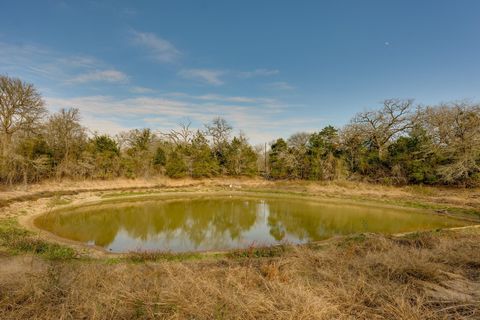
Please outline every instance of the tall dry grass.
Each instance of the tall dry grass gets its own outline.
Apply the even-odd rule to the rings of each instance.
[[[339,240],[325,247],[296,247],[281,252],[279,256],[262,258],[240,258],[236,255],[219,259],[184,261],[167,261],[136,263],[104,260],[61,262],[43,262],[43,267],[20,268],[16,275],[0,278],[0,319],[216,319],[480,319],[480,232],[473,231],[430,233],[399,238],[370,235]]]

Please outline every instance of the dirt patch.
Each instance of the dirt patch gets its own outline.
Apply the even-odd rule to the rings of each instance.
[[[0,283],[5,283],[11,281],[17,281],[19,277],[22,277],[26,275],[32,275],[39,274],[43,273],[46,269],[46,263],[41,259],[37,257],[29,255],[23,255],[19,256],[8,256],[0,257]]]

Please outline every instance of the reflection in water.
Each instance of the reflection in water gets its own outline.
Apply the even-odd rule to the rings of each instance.
[[[332,204],[289,199],[265,198],[222,197],[224,198],[195,198],[187,200],[159,200],[94,206],[76,209],[72,211],[47,214],[36,219],[35,224],[39,227],[64,238],[104,247],[111,251],[122,252],[133,250],[168,250],[177,252],[181,251],[214,250],[246,247],[250,245],[269,245],[283,242],[300,243],[324,239],[336,235],[349,234],[361,232],[373,232],[392,233],[466,225],[461,221],[398,209]]]

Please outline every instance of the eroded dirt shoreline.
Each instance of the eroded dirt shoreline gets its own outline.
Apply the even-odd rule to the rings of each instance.
[[[123,179],[92,181],[47,181],[25,187],[21,185],[10,187],[4,187],[0,192],[0,203],[4,206],[16,202],[60,195],[73,195],[86,192],[99,192],[108,190],[125,191],[135,191],[153,189],[177,189],[188,188],[192,189],[207,188],[226,188],[231,187],[245,189],[251,188],[256,189],[268,189],[287,192],[302,192],[314,195],[366,197],[373,199],[394,199],[415,200],[454,205],[472,209],[480,210],[480,188],[470,189],[439,187],[410,186],[400,187],[378,185],[356,182],[340,181],[326,182],[290,181],[270,181],[259,178],[252,179],[248,178],[241,179],[229,178],[202,179],[198,180],[188,179],[153,178],[144,180],[140,179],[133,180]]]
[[[29,190],[14,191],[4,194],[0,198],[9,201],[11,204],[3,208],[2,217],[17,218],[22,226],[37,233],[43,239],[70,246],[90,257],[121,256],[122,254],[108,252],[102,247],[88,245],[62,238],[37,228],[33,222],[35,218],[52,210],[65,209],[87,205],[99,204],[120,199],[124,200],[147,197],[175,197],[191,195],[197,196],[216,195],[260,195],[264,194],[270,196],[306,197],[310,200],[316,200],[368,205],[409,208],[403,202],[380,201],[388,196],[402,200],[411,198],[406,190],[384,187],[380,189],[373,185],[355,185],[351,184],[341,185],[332,184],[328,185],[318,185],[299,182],[288,182],[278,183],[255,179],[256,180],[166,180],[161,183],[157,181],[132,181],[131,185],[124,181],[105,181],[101,183],[95,182],[77,182],[55,185],[52,191],[45,190],[51,185],[32,185]],[[464,214],[451,213],[444,209],[437,209],[429,208],[421,211],[451,216],[475,222],[480,221],[477,217]],[[418,208],[409,206],[413,210],[422,210]],[[438,199],[430,196],[430,201]],[[442,198],[442,203],[446,200]]]

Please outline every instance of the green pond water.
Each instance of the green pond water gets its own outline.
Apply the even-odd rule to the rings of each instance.
[[[54,212],[40,216],[34,222],[37,227],[64,238],[90,245],[100,246],[111,252],[125,252],[137,250],[155,250],[177,252],[233,249],[254,246],[264,246],[285,243],[297,244],[325,239],[337,235],[344,235],[364,232],[395,233],[461,226],[469,224],[463,221],[407,209],[323,202],[295,198],[226,196],[218,197],[196,197],[185,199],[159,199],[139,200],[95,205]]]

